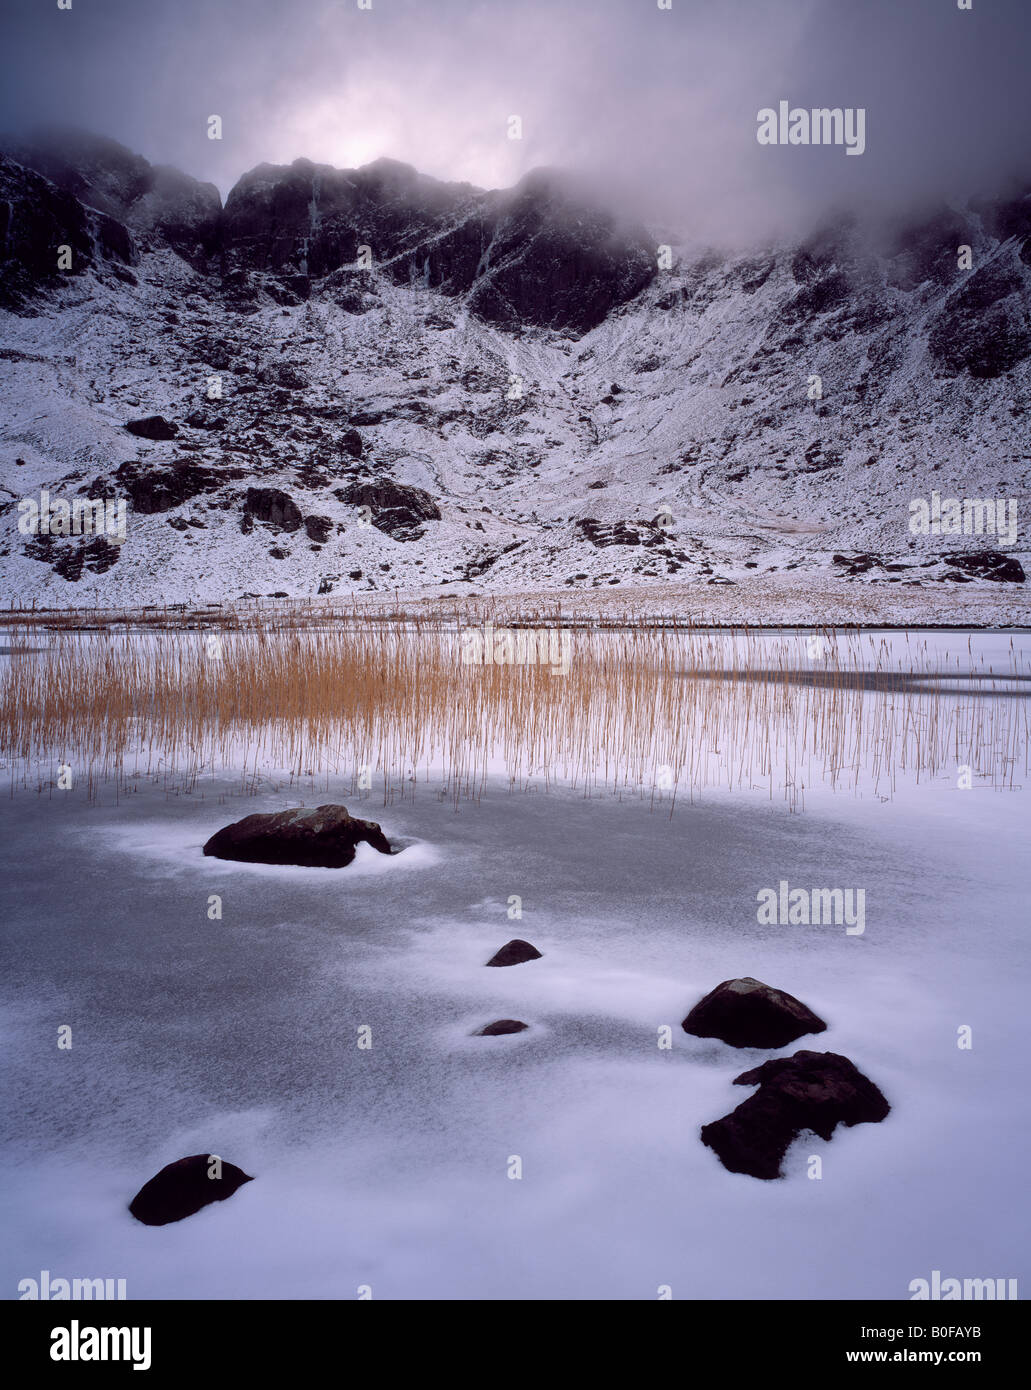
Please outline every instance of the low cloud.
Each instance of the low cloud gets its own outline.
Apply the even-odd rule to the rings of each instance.
[[[231,0],[141,5],[134,0],[109,0],[92,5],[22,7],[8,26],[0,122],[7,131],[41,122],[68,122],[109,135],[157,162],[170,163],[227,191],[241,174],[260,162],[287,163],[299,156],[348,168],[387,154],[436,177],[498,188],[540,164],[577,170],[633,217],[667,223],[694,238],[732,244],[800,232],[835,203],[889,209],[913,201],[991,190],[1027,166],[1026,133],[1031,127],[1031,85],[1025,80],[1031,16],[1026,0],[993,0],[961,11],[954,0],[809,0],[772,4],[767,0],[673,0],[669,11],[649,0],[376,0],[363,11],[353,0]],[[758,112],[785,100],[795,107],[839,107],[865,110],[866,146],[861,158],[847,158],[841,146],[761,146],[756,138]],[[207,139],[207,117],[222,116],[223,140]],[[509,117],[521,117],[522,139],[509,139]]]

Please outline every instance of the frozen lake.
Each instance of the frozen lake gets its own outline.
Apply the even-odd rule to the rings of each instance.
[[[760,793],[707,792],[670,815],[645,801],[562,792],[510,794],[498,783],[481,802],[453,805],[420,786],[415,800],[391,805],[342,789],[299,797],[296,787],[219,799],[237,781],[227,776],[177,798],[153,788],[93,805],[81,791],[17,792],[3,799],[4,973],[3,1291],[37,1275],[126,1278],[129,1297],[355,1297],[363,1285],[377,1298],[645,1298],[669,1284],[675,1298],[907,1298],[910,1280],[931,1275],[1029,1278],[1025,1150],[1028,1116],[1027,790],[958,789],[955,776],[897,787],[893,799],[812,789],[800,814]],[[753,1092],[730,1081],[771,1054],[688,1037],[679,1026],[692,1004],[724,978],[751,974],[798,996],[828,1022],[828,1032],[790,1045],[844,1053],[881,1088],[893,1107],[886,1121],[795,1142],[778,1183],[727,1173],[697,1133]],[[277,869],[204,859],[201,844],[229,820],[302,802],[341,801],[406,845],[389,861],[364,848],[350,870]],[[125,1209],[138,1187],[165,1163],[191,1152],[216,1152],[257,1177],[232,1198],[172,1227],[144,1228]],[[758,924],[755,895],[785,879],[794,885],[866,888],[866,930]],[[515,935],[534,942],[544,958],[509,969],[485,970],[489,955]],[[472,1030],[500,1016],[532,1025],[520,1036],[472,1038]],[[823,1157],[822,1179],[807,1178],[808,1156]],[[221,896],[223,920],[208,920],[209,895]],[[72,1026],[72,1050],[57,1049],[57,1029]],[[661,1026],[673,1027],[672,1051],[656,1046]],[[961,1025],[973,1029],[971,1050],[956,1046]],[[358,1049],[361,1026],[372,1026],[372,1049]],[[522,919],[508,918],[510,896],[522,898]]]
[[[3,827],[3,1221],[0,1285],[9,1299],[25,1277],[112,1277],[136,1297],[454,1298],[656,1298],[664,1285],[678,1298],[908,1298],[911,1280],[941,1275],[1028,1280],[1028,949],[1027,634],[865,634],[828,661],[803,634],[713,639],[713,662],[636,686],[659,706],[670,681],[690,681],[697,730],[676,731],[703,783],[680,783],[673,816],[670,794],[573,789],[526,766],[513,793],[502,756],[487,756],[484,796],[454,799],[433,768],[399,795],[356,790],[349,752],[314,776],[211,762],[186,781],[170,775],[151,738],[144,773],[60,790],[50,758],[24,778],[8,757]],[[680,1020],[719,981],[750,974],[803,1000],[829,1027],[782,1049],[842,1052],[883,1091],[893,1109],[884,1122],[795,1140],[779,1182],[731,1174],[699,1140],[699,1129],[754,1093],[733,1078],[772,1055],[687,1036]],[[206,859],[200,849],[215,830],[246,815],[328,801],[378,821],[401,853],[387,859],[363,845],[349,870],[279,869]],[[164,1163],[198,1151],[219,1154],[257,1177],[231,1198],[173,1226],[143,1227],[125,1205]],[[864,929],[760,924],[756,895],[781,885],[865,891]],[[498,971],[484,964],[511,937],[532,941],[543,958]],[[769,709],[793,750],[767,749],[748,720]],[[958,709],[981,754],[971,777],[950,718]],[[852,719],[823,744],[791,723],[796,709],[815,724]],[[514,1037],[471,1036],[499,1016],[530,1024]],[[819,764],[824,746],[843,751],[849,776],[829,778]],[[819,684],[848,677],[859,694],[824,703]],[[755,672],[769,668],[780,682],[763,705]],[[39,658],[54,681],[62,674],[44,637]],[[869,737],[875,720],[892,720],[892,738]],[[560,714],[568,688],[542,685]],[[641,756],[661,760],[668,727]],[[72,1049],[57,1048],[60,1027],[72,1027]],[[632,708],[622,731],[651,716]],[[258,769],[258,795],[239,794]]]

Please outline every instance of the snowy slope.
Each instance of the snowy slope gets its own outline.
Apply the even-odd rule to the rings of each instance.
[[[123,216],[129,247],[93,236],[75,275],[37,278],[0,313],[0,571],[5,601],[146,603],[452,586],[456,592],[758,582],[794,568],[822,586],[879,584],[887,618],[892,584],[926,588],[928,615],[946,616],[957,581],[1002,590],[987,565],[942,559],[990,551],[1026,559],[1031,402],[1031,202],[1018,199],[968,211],[949,210],[878,236],[844,219],[803,245],[734,256],[673,246],[671,269],[658,268],[658,239],[589,210],[542,174],[504,195],[437,183],[388,162],[344,173],[299,161],[287,170],[263,165],[240,182],[220,214],[205,187],[164,170],[158,196],[138,169],[107,181],[98,218]],[[19,535],[18,499],[52,495],[129,498],[125,544]],[[944,497],[1013,499],[1019,520],[1017,537],[910,535],[909,502],[937,491]],[[42,200],[41,183],[20,164],[5,163],[14,217]],[[158,414],[174,425],[174,438],[152,440],[129,433],[126,422]],[[73,199],[87,224],[97,159]],[[356,268],[359,245],[373,247],[372,268]],[[958,245],[971,246],[972,268],[958,269]]]

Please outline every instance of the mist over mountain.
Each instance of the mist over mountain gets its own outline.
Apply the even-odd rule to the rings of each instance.
[[[54,5],[9,6],[3,20],[0,129],[24,133],[41,124],[61,123],[103,131],[160,165],[179,167],[227,194],[259,162],[288,165],[300,156],[339,168],[363,167],[381,157],[396,158],[432,176],[485,188],[514,187],[534,167],[574,169],[631,220],[675,225],[687,236],[736,250],[763,239],[801,240],[838,204],[889,212],[935,201],[997,195],[1009,177],[1030,175],[1025,134],[1031,126],[1031,88],[1025,79],[1031,43],[1031,14],[1024,0],[992,0],[962,12],[954,0],[797,0],[773,7],[765,0],[729,0],[709,6],[678,0],[663,10],[652,0],[521,0],[494,6],[459,0],[391,0],[360,11],[355,0],[296,0],[287,10],[276,0],[183,0],[159,14],[130,0],[103,0],[59,13]],[[867,144],[862,158],[847,158],[840,147],[762,147],[756,141],[757,113],[784,100],[801,107],[860,108],[866,112]],[[209,138],[211,116],[219,116],[218,138]]]

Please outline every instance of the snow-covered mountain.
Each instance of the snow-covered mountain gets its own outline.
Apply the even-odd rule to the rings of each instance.
[[[925,586],[938,602],[958,582],[998,586],[1024,577],[1031,454],[1031,192],[969,207],[940,207],[886,229],[844,216],[800,244],[737,254],[695,249],[608,212],[566,177],[539,170],[506,192],[438,182],[388,159],[348,172],[299,160],[246,173],[222,205],[217,190],[97,137],[64,132],[0,156],[0,567],[5,601],[139,603],[451,586],[456,592],[746,582],[789,569],[830,583]],[[126,538],[20,534],[18,502],[51,498],[127,500]],[[910,502],[940,498],[1015,500],[1017,535],[910,534]]]

